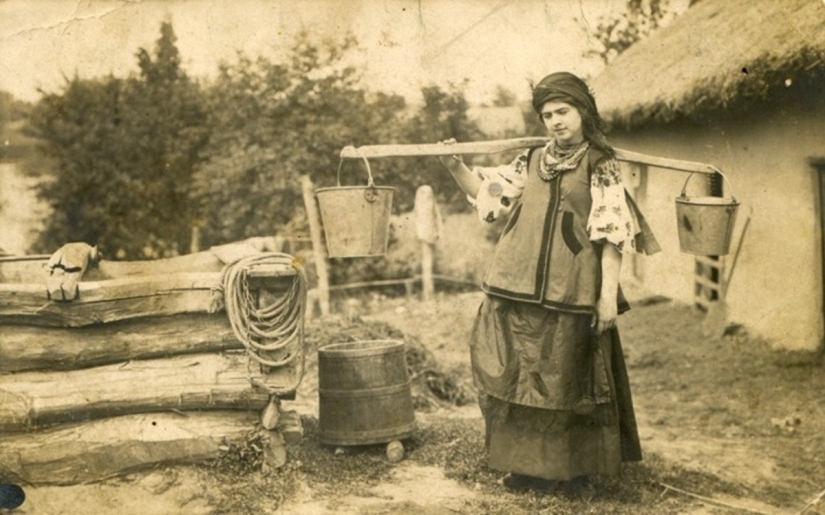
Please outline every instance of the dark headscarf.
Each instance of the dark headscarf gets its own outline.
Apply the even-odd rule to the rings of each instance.
[[[578,109],[583,119],[583,132],[585,137],[595,146],[612,158],[616,153],[605,137],[606,125],[598,112],[595,99],[586,83],[580,78],[569,72],[557,72],[547,76],[534,86],[532,92],[532,105],[535,111],[540,114],[543,105],[549,101],[557,101],[569,103]]]

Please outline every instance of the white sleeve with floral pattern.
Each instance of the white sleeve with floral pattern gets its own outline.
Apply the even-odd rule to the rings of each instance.
[[[470,203],[477,208],[479,219],[484,222],[491,222],[509,213],[518,202],[523,192],[527,176],[528,151],[525,151],[509,164],[493,167],[476,167],[472,170],[482,181],[477,197],[474,199],[468,196]]]
[[[605,240],[613,244],[622,253],[630,254],[636,252],[636,244],[635,239],[636,229],[630,209],[627,203],[625,189],[623,185],[620,167],[619,163],[614,159],[604,159],[598,163],[592,173],[590,186],[592,199],[592,205],[587,227],[589,237],[591,241]]]

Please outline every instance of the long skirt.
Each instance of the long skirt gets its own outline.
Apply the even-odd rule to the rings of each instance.
[[[637,461],[641,459],[641,450],[621,343],[616,328],[598,336],[591,331],[591,316],[558,312],[535,305],[487,296],[480,307],[472,332],[471,353],[474,381],[479,389],[481,409],[485,419],[488,466],[492,469],[552,480],[569,480],[576,477],[596,474],[617,475],[622,461]]]

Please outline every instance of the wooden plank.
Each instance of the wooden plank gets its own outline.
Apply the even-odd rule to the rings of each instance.
[[[140,277],[130,277],[113,280],[84,282],[80,284],[80,298],[70,302],[47,300],[44,286],[33,284],[0,284],[0,323],[13,323],[33,325],[73,327],[151,316],[211,311],[215,298],[213,289],[220,284],[221,273],[190,273],[168,274]]]
[[[50,328],[14,325],[6,325],[0,333],[0,373],[17,372],[32,370],[70,370],[140,359],[146,359],[196,353],[220,352],[225,350],[242,348],[241,344],[235,337],[224,312],[212,314],[195,314],[137,319],[77,328]]]
[[[722,265],[722,261],[718,259],[714,259],[709,256],[703,256],[697,255],[695,257],[695,261],[703,265],[716,269],[720,269]]]
[[[466,280],[438,274],[434,274],[433,277],[436,280],[444,282],[448,282],[454,284],[458,284],[470,286],[479,286],[479,283],[475,281],[470,281]]]
[[[544,146],[548,142],[548,138],[533,137],[531,138],[519,138],[513,139],[455,143],[450,145],[442,144],[405,144],[367,145],[359,147],[347,146],[341,150],[340,157],[358,159],[366,158],[389,157],[438,156],[460,154],[487,154],[498,153],[525,148]]]
[[[720,173],[719,169],[712,165],[703,163],[679,160],[657,156],[648,155],[621,149],[616,149],[616,159],[619,161],[643,164],[659,168],[687,172],[709,174]]]
[[[249,431],[253,429],[258,419],[258,413],[220,412],[193,412],[183,416],[171,413],[150,413],[117,417],[68,426],[64,425],[42,431],[4,435],[0,442],[0,474],[8,481],[24,484],[39,485],[51,484],[66,485],[97,481],[153,466],[177,463],[194,463],[218,456],[223,442],[241,441]]]
[[[81,421],[127,414],[167,410],[260,410],[267,404],[269,397],[265,392],[251,387],[245,352],[221,355],[204,354],[140,361],[133,361],[118,365],[109,365],[82,370],[49,372],[27,372],[0,376],[0,431],[19,431],[48,424]],[[294,390],[300,380],[300,359],[295,359],[296,365],[273,370],[267,375],[266,383],[285,392]],[[253,379],[261,381],[259,369],[253,366]]]
[[[249,267],[247,271],[247,276],[250,278],[263,278],[265,279],[272,278],[295,277],[299,272],[292,266],[265,264],[256,264]]]
[[[436,156],[460,154],[488,154],[499,153],[511,150],[544,146],[548,142],[547,138],[532,137],[501,140],[456,143],[449,145],[436,143],[432,144],[411,144],[367,145],[359,147],[348,146],[343,148],[340,153],[341,158],[361,159],[366,158],[397,157]],[[616,148],[616,158],[620,161],[644,164],[660,168],[689,172],[711,174],[719,172],[717,168],[708,164],[648,155]]]
[[[715,282],[708,278],[701,276],[694,276],[695,283],[696,283],[707,289],[715,291],[719,291],[721,287],[719,283]]]
[[[357,282],[335,285],[330,286],[330,290],[334,291],[341,290],[362,288],[384,286],[404,285],[410,282],[414,282],[419,279],[415,278],[389,279],[369,281]]]

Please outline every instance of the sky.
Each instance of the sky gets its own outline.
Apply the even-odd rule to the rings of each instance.
[[[191,77],[212,78],[220,61],[233,62],[238,52],[275,58],[279,50],[289,46],[292,34],[303,29],[316,36],[339,38],[350,31],[363,47],[356,61],[365,69],[364,81],[374,89],[399,93],[414,101],[422,86],[466,83],[466,93],[471,102],[489,101],[499,84],[523,99],[529,98],[529,81],[563,69],[587,76],[597,74],[602,64],[596,59],[583,59],[583,53],[594,44],[585,27],[597,25],[600,16],[620,13],[626,0],[168,0],[0,0],[0,88],[25,101],[37,101],[39,89],[60,93],[67,77],[90,79],[111,74],[121,78],[138,71],[135,54],[139,48],[153,49],[162,21],[169,20],[173,24],[184,68]]]

